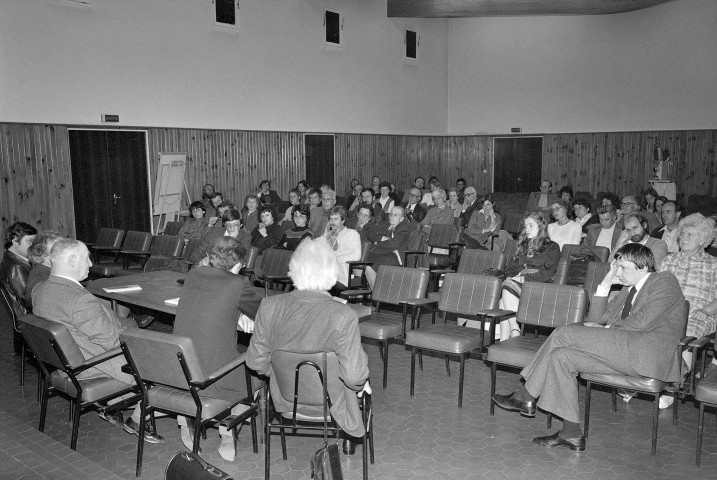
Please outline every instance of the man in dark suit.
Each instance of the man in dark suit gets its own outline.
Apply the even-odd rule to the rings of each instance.
[[[369,239],[374,245],[369,254],[367,261],[373,263],[373,267],[367,267],[365,273],[369,284],[373,289],[373,283],[375,279],[377,270],[380,265],[391,265],[398,266],[402,265],[403,254],[407,247],[411,231],[414,231],[405,219],[404,208],[396,206],[390,211],[388,224],[382,224],[383,228],[374,229],[369,235]]]
[[[405,216],[408,222],[415,223],[420,223],[426,215],[426,209],[418,203],[420,202],[422,195],[421,191],[417,188],[411,188],[408,193],[408,201],[404,207]]]
[[[556,195],[552,193],[552,183],[548,180],[542,180],[540,188],[540,192],[534,192],[529,195],[528,201],[526,209],[526,213],[535,212],[548,212],[549,214],[550,207],[557,199]]]
[[[466,228],[474,211],[478,210],[482,207],[481,202],[478,201],[476,189],[471,186],[469,186],[464,189],[464,198],[463,207],[460,216],[460,225],[464,228]]]
[[[679,380],[681,357],[675,348],[684,332],[687,307],[677,279],[669,272],[654,273],[654,258],[649,248],[639,244],[629,244],[619,250],[608,272],[593,297],[588,322],[569,325],[557,328],[541,347],[521,373],[526,383],[510,395],[493,395],[493,401],[500,407],[510,411],[517,411],[526,416],[535,416],[537,405],[563,419],[563,429],[550,436],[533,438],[534,443],[548,447],[567,447],[575,451],[584,451],[585,439],[580,428],[577,375],[581,373],[608,374],[620,374],[653,378],[668,382]],[[612,284],[625,285],[617,297],[608,303],[607,297]]]
[[[609,205],[598,207],[597,211],[600,224],[591,225],[588,229],[586,237],[583,239],[583,243],[589,247],[601,246],[607,248],[611,251],[614,251],[622,231],[616,223],[617,217],[615,208]]]

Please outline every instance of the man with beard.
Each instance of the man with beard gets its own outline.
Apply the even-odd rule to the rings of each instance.
[[[667,255],[668,251],[667,244],[662,240],[648,236],[648,222],[642,215],[636,214],[631,214],[624,217],[624,230],[616,246],[615,251],[624,245],[632,243],[645,245],[652,251],[655,261],[655,267],[658,268],[663,258]]]

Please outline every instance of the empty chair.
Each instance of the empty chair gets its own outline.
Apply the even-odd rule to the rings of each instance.
[[[182,228],[183,224],[182,222],[170,221],[165,223],[165,227],[162,233],[165,235],[173,236],[177,236]]]
[[[237,429],[245,420],[250,419],[254,452],[258,453],[256,418],[258,407],[252,396],[229,401],[206,396],[203,391],[244,363],[247,354],[237,355],[236,359],[214,372],[204,372],[197,356],[192,340],[187,337],[140,329],[128,329],[120,335],[121,348],[131,368],[141,395],[141,419],[149,414],[154,426],[154,411],[161,411],[173,413],[195,419],[195,428],[193,442],[193,453],[197,454],[202,431],[208,427],[217,424],[232,430],[236,442]],[[140,422],[137,456],[136,475],[141,476],[145,422]],[[250,374],[246,371],[247,392],[252,392]],[[232,410],[240,412],[233,416]]]
[[[16,349],[20,351],[21,360],[20,386],[24,386],[26,350],[27,352],[27,344],[20,332],[18,319],[27,313],[25,308],[19,300],[12,294],[10,289],[0,281],[0,303],[4,309],[8,319],[12,322],[13,328],[13,341],[17,344]]]
[[[559,260],[555,273],[552,279],[552,283],[559,285],[565,285],[567,282],[570,263],[569,259],[562,257]]]
[[[699,405],[699,412],[697,430],[697,438],[695,460],[696,465],[699,467],[701,462],[701,457],[703,438],[705,406],[709,406],[714,408],[717,407],[717,369],[712,368],[696,385],[694,391],[694,396],[695,400]],[[702,337],[703,344],[709,342],[708,338]],[[715,356],[714,348],[711,355]],[[703,367],[702,371],[704,375],[705,371]]]
[[[93,254],[93,262],[97,264],[101,263],[103,255],[111,255],[115,260],[120,249],[124,235],[124,230],[112,228],[101,228],[95,242],[86,244],[88,248]]]
[[[85,411],[114,398],[136,391],[136,387],[109,377],[82,378],[82,373],[101,363],[121,355],[121,350],[117,348],[92,358],[85,359],[77,344],[65,325],[29,314],[19,318],[19,328],[35,357],[41,370],[42,386],[40,412],[39,431],[44,431],[48,400],[51,395],[61,393],[71,398],[70,414],[72,423],[71,449],[76,450],[79,427],[79,417]],[[138,397],[134,395],[111,406],[108,410],[117,411],[136,402]]]
[[[491,275],[492,271],[496,272],[504,270],[506,263],[506,258],[504,254],[487,250],[471,249],[464,249],[461,254],[458,266],[455,273],[474,275]],[[428,298],[438,301],[440,297],[440,292],[429,292]],[[441,274],[454,273],[451,269],[434,270],[434,274]]]
[[[448,268],[455,269],[458,262],[458,248],[466,245],[460,241],[460,231],[453,225],[448,225],[438,224],[432,226],[427,242],[428,246],[428,253],[415,251],[407,251],[406,255],[426,255],[425,259],[427,263],[429,271]],[[438,249],[448,251],[444,253],[436,250]],[[437,280],[438,276],[436,276],[436,291],[437,289]]]
[[[112,262],[93,265],[90,269],[90,273],[95,277],[111,277],[115,275],[117,271],[128,268],[131,259],[137,260],[139,255],[139,260],[143,266],[145,260],[150,248],[152,241],[152,236],[150,232],[128,231],[124,237],[121,250],[118,252],[116,260]]]
[[[517,236],[521,232],[523,225],[523,219],[524,215],[520,213],[515,212],[511,212],[505,215],[505,220],[502,228],[512,235]]]
[[[264,282],[265,294],[267,297],[269,288],[274,289],[278,287],[283,290],[290,290],[292,282],[288,275],[289,262],[293,251],[281,249],[271,248],[264,251],[262,257],[262,261],[260,266],[261,272],[259,279]]]
[[[143,266],[143,271],[148,272],[167,269],[173,261],[182,259],[182,252],[184,248],[184,240],[182,237],[166,235],[156,236],[153,242],[146,260]],[[129,270],[132,273],[139,273],[133,272]]]

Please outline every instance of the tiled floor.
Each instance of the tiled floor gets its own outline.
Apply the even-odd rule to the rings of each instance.
[[[619,401],[617,414],[611,413],[609,393],[599,391],[593,394],[591,429],[586,452],[578,454],[562,449],[550,450],[531,444],[532,437],[547,434],[545,414],[529,419],[497,409],[494,417],[488,415],[489,369],[476,359],[467,361],[465,393],[462,410],[457,407],[457,362],[452,362],[452,378],[446,377],[443,359],[424,357],[425,370],[417,375],[415,397],[409,396],[410,354],[400,346],[392,345],[390,350],[389,385],[385,391],[380,386],[381,363],[376,345],[365,345],[373,373],[376,455],[376,464],[370,466],[369,475],[371,479],[590,479],[717,478],[717,424],[713,411],[707,416],[702,465],[699,469],[694,466],[697,410],[690,401],[681,406],[678,426],[672,426],[670,411],[661,412],[657,456],[650,457],[651,403],[635,398],[628,404]],[[35,398],[36,374],[31,368],[24,388],[19,388],[19,358],[11,356],[11,332],[6,323],[0,326],[0,379],[4,387],[0,401],[0,410],[7,416],[0,424],[0,479],[41,478],[109,478],[112,474],[128,480],[134,478],[136,438],[88,413],[81,418],[77,455],[68,451],[70,431],[67,402],[57,398],[50,400],[45,436],[36,431],[39,409]],[[219,441],[217,431],[211,431],[203,445],[205,459],[238,479],[263,479],[263,451],[253,454],[248,428],[241,432],[237,457],[234,463],[223,461],[216,451]],[[309,479],[308,457],[320,446],[320,439],[288,438],[289,460],[282,460],[278,437],[272,437],[272,479]],[[163,479],[165,467],[175,452],[184,449],[174,419],[158,419],[158,430],[168,441],[162,445],[145,445],[143,479]],[[342,459],[345,478],[361,478],[360,446],[355,456]],[[509,391],[519,379],[516,373],[500,372],[498,390]]]

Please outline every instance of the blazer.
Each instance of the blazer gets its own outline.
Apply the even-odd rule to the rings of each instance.
[[[586,235],[589,229],[592,225],[599,225],[600,221],[598,215],[594,214],[590,214],[590,218],[586,221],[586,223],[582,225],[582,232]],[[576,219],[576,220],[579,224],[579,220]]]
[[[538,205],[541,196],[541,192],[533,192],[529,195],[526,209],[526,213],[537,211],[542,212],[549,211],[550,205],[557,200],[557,195],[551,193],[547,194],[547,204],[545,208],[539,208]]]
[[[525,268],[538,269],[538,272],[527,274],[524,281],[541,282],[550,282],[555,273],[561,254],[559,245],[552,241],[547,241],[544,250],[532,257],[528,257],[525,253],[517,259],[511,256],[508,260],[508,264],[505,270],[506,277],[511,277],[516,275]]]
[[[460,221],[460,226],[464,227],[464,228],[468,227],[470,221],[472,217],[473,212],[478,211],[482,209],[482,202],[476,199],[471,205],[467,207],[465,211],[461,212],[460,217],[459,215]]]
[[[83,355],[87,359],[119,347],[119,336],[126,328],[107,304],[88,292],[80,285],[61,277],[51,275],[46,281],[35,285],[33,299],[33,310],[35,314],[48,320],[64,324],[68,329]],[[101,376],[108,376],[134,386],[134,380],[132,376],[122,372],[121,368],[126,362],[123,357],[116,357],[81,373],[77,378],[91,378]]]
[[[403,258],[403,255],[408,245],[410,234],[414,229],[410,226],[408,221],[404,219],[393,230],[389,230],[390,225],[382,224],[382,228],[373,229],[369,234],[369,240],[374,244],[369,255],[369,260],[377,264],[374,268],[376,271],[378,265],[382,264],[395,265],[400,265],[398,258]],[[382,240],[384,236],[388,239]],[[399,252],[397,257],[395,252]]]
[[[51,268],[43,264],[33,264],[28,277],[23,299],[27,305],[32,305],[32,291],[35,285],[48,279],[51,273]]]
[[[674,275],[668,271],[650,274],[634,300],[629,316],[623,320],[620,316],[630,289],[626,286],[612,301],[608,302],[608,297],[593,296],[587,321],[606,325],[625,332],[622,336],[625,348],[631,353],[632,367],[637,373],[643,376],[670,382],[679,380],[681,356],[677,351],[677,344],[684,334],[686,326],[686,306],[680,286]]]
[[[404,212],[406,219],[410,222],[415,223],[419,223],[426,217],[427,211],[424,207],[419,204],[416,204],[413,211],[410,212],[408,204],[404,206]]]
[[[27,282],[31,266],[28,260],[8,250],[7,249],[0,263],[0,281],[9,289],[9,293],[14,296],[14,300],[18,303],[18,306],[22,306],[20,303],[25,294]]]
[[[263,300],[256,317],[255,329],[247,353],[247,366],[261,375],[268,376],[274,406],[278,412],[287,412],[292,410],[292,398],[285,399],[278,395],[278,384],[273,373],[271,362],[272,353],[277,350],[297,352],[335,352],[338,358],[340,378],[328,378],[328,391],[332,404],[330,413],[342,430],[350,435],[358,437],[365,434],[356,393],[368,378],[369,372],[366,354],[362,348],[357,315],[354,310],[334,300],[325,292],[295,290],[289,293],[268,297]]]
[[[188,271],[180,298],[174,323],[173,334],[185,336],[191,338],[204,373],[209,374],[237,358],[240,353],[237,348],[237,323],[240,313],[255,319],[261,300],[249,282],[248,278],[219,268],[200,266]],[[243,367],[235,370],[203,392],[208,396],[229,401],[246,396],[246,382]]]
[[[595,225],[591,225],[588,229],[586,237],[582,240],[584,244],[590,247],[595,247],[598,238],[602,230],[602,226],[599,223]],[[611,240],[611,244],[610,251],[614,250],[621,235],[622,231],[617,224],[616,224],[613,230],[613,235]]]

